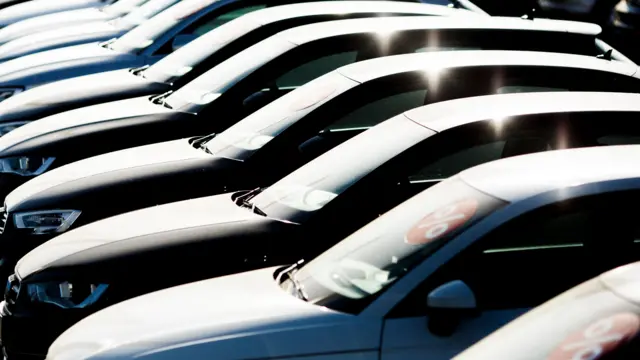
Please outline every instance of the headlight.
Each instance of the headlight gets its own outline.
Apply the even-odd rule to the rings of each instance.
[[[107,284],[94,284],[79,282],[49,282],[43,283],[27,284],[27,290],[31,303],[36,304],[52,304],[65,309],[76,309],[85,308],[97,302],[108,288]]]
[[[11,173],[23,176],[34,176],[39,175],[46,171],[51,165],[56,158],[50,157],[14,157],[12,158],[8,158],[0,159],[0,172],[5,173]]]
[[[14,215],[14,219],[15,227],[21,229],[32,229],[34,234],[58,233],[66,231],[75,221],[82,212],[78,210],[52,210],[48,211],[41,211],[18,213]]]
[[[3,136],[11,131],[15,130],[17,128],[26,124],[30,122],[31,121],[21,121],[17,122],[12,122],[8,123],[0,124],[0,136]]]
[[[0,88],[0,102],[5,100],[23,91],[23,89],[21,88]]]

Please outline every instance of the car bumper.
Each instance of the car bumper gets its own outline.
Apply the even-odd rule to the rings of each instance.
[[[0,342],[8,360],[15,356],[21,359],[44,359],[49,347],[59,335],[82,318],[65,313],[67,311],[61,311],[57,314],[27,313],[12,313],[8,311],[6,303],[3,301],[0,305]]]

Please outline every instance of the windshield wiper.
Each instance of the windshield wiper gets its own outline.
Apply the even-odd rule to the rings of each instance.
[[[144,65],[144,66],[136,68],[130,69],[130,72],[133,74],[144,78],[143,72],[151,66],[149,65]]]
[[[172,92],[173,94],[173,90],[170,90],[162,94],[149,98],[152,103],[160,105],[165,107],[169,109],[173,109],[170,105],[166,103],[166,99]]]
[[[300,283],[295,277],[295,275],[299,270],[299,269],[304,262],[304,260],[299,260],[299,261],[287,268],[280,273],[286,275],[291,282],[295,291],[297,296],[304,301],[308,301],[308,296],[304,290],[303,286]]]
[[[258,195],[262,190],[262,188],[258,187],[244,194],[237,197],[235,201],[240,206],[251,209],[255,213],[262,216],[267,216],[267,214],[265,213],[252,203],[249,201],[254,197]]]

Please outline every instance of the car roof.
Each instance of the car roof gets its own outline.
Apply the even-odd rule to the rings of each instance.
[[[584,55],[530,51],[498,50],[456,50],[454,51],[440,51],[397,55],[378,58],[346,65],[338,70],[343,75],[360,83],[397,73],[424,70],[435,75],[439,71],[447,68],[477,66],[548,66],[585,69],[616,73],[630,76],[638,72],[638,66],[626,62],[606,60]]]
[[[322,1],[292,4],[270,7],[252,12],[243,16],[242,19],[253,21],[263,25],[293,18],[330,14],[367,13],[387,12],[388,13],[413,13],[417,14],[438,16],[471,15],[486,16],[476,14],[468,10],[451,8],[446,6],[406,2],[382,1],[367,1],[360,0],[356,1]]]
[[[484,16],[468,11],[458,10],[457,16],[449,17],[432,16],[428,17],[386,17],[382,19],[375,18],[339,20],[305,25],[283,31],[278,34],[291,42],[298,45],[312,41],[335,36],[363,33],[372,33],[387,34],[395,31],[412,30],[445,30],[449,29],[472,30],[522,30],[548,32],[568,32],[596,36],[601,33],[602,29],[599,25],[587,23],[545,19],[538,19],[530,20],[514,17],[496,17]],[[459,16],[467,14],[471,16]]]
[[[640,94],[632,93],[584,92],[530,92],[479,96],[446,101],[427,105],[407,111],[403,115],[415,122],[434,131],[439,132],[477,121],[498,119],[503,120],[510,117],[548,113],[583,112],[601,111],[606,112],[628,111],[632,112],[640,111]]]
[[[640,188],[640,145],[622,145],[618,146],[604,146],[542,152],[507,158],[487,163],[465,170],[459,174],[460,178],[474,188],[505,201],[514,202],[550,191],[586,184],[600,183],[615,180],[623,180],[636,179],[638,188]]]

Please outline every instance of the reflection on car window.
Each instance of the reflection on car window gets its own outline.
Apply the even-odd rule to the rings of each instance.
[[[445,242],[475,222],[504,205],[505,203],[477,190],[455,177],[427,190],[394,209],[351,235],[300,269],[295,276],[305,290],[310,302],[341,311],[349,311],[353,309],[353,305],[383,290],[425,259]]]
[[[517,93],[534,92],[540,92],[563,91],[569,91],[568,89],[560,88],[545,87],[520,85],[513,86],[504,86],[497,89],[496,93],[499,94]]]
[[[626,135],[606,135],[608,136],[603,136],[597,139],[597,143],[601,145],[621,145],[636,144],[640,144],[640,136]]]

